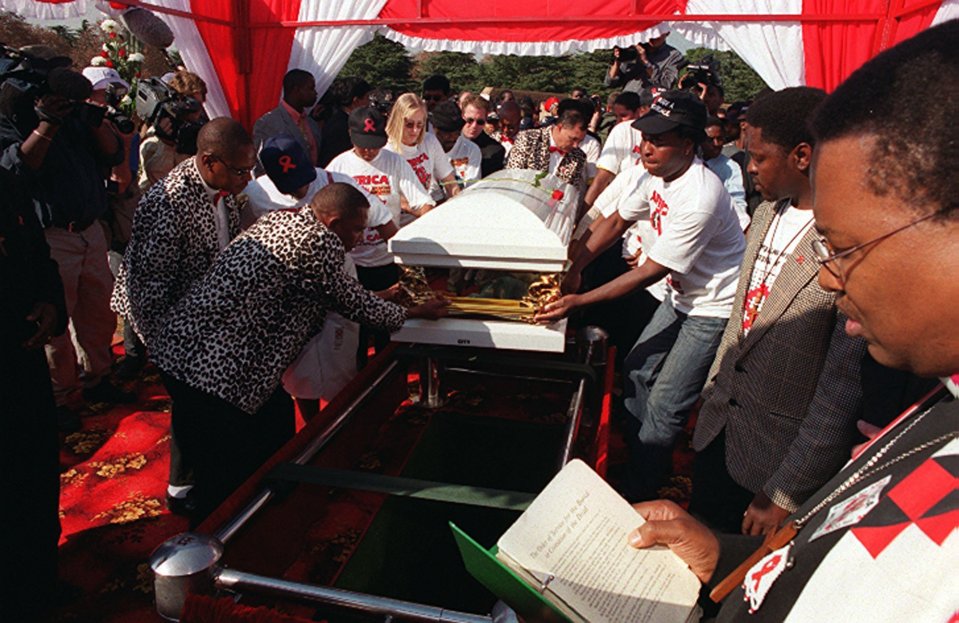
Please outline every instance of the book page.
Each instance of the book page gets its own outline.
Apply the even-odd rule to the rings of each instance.
[[[678,557],[666,548],[638,550],[628,544],[627,535],[644,521],[628,503],[582,461],[573,460],[557,475],[517,521],[498,541],[499,550],[542,582],[552,575],[548,589],[585,619],[592,622],[685,622],[695,606],[700,586],[698,579]]]

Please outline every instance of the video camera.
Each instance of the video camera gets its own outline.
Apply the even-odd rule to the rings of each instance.
[[[698,62],[687,65],[685,74],[679,84],[679,88],[683,90],[687,90],[698,96],[702,94],[702,88],[699,84],[704,84],[708,86],[722,86],[722,81],[720,73],[720,63],[711,55],[707,55]]]
[[[618,61],[622,63],[638,60],[638,52],[634,46],[625,46],[627,47],[614,46],[614,52],[618,50]],[[614,53],[614,62],[617,58]]]
[[[158,78],[147,78],[139,81],[136,96],[136,110],[138,115],[153,127],[157,136],[165,140],[177,141],[179,136],[186,125],[199,125],[189,123],[185,118],[188,114],[199,112],[202,106],[196,99],[178,93]],[[167,131],[159,122],[164,119],[169,120],[171,130]]]
[[[130,133],[135,129],[132,120],[116,109],[122,96],[114,92],[112,102],[108,91],[108,108],[85,102],[92,92],[92,86],[83,75],[69,69],[72,62],[69,57],[57,56],[48,59],[0,44],[0,100],[3,104],[0,108],[0,114],[12,115],[19,106],[32,108],[36,99],[48,94],[56,94],[74,103],[72,114],[88,125],[97,128],[105,117],[113,122],[122,133]]]

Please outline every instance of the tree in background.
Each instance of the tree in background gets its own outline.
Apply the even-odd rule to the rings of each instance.
[[[415,57],[413,72],[413,78],[419,83],[431,75],[438,74],[445,75],[450,81],[453,88],[459,91],[465,90],[480,91],[485,85],[481,72],[481,67],[475,56],[471,54],[458,52],[422,52]]]
[[[758,92],[768,87],[762,78],[737,55],[730,51],[718,51],[705,48],[694,48],[686,51],[686,58],[691,63],[699,61],[707,55],[712,55],[715,60],[719,62],[726,103],[731,103],[737,101],[751,100]]]
[[[404,46],[377,34],[373,41],[356,49],[339,75],[363,77],[374,86],[390,88],[398,93],[408,90],[418,93],[420,84],[427,76],[438,73],[448,76],[455,91],[468,90],[477,92],[486,86],[556,93],[569,93],[574,87],[584,87],[589,93],[605,97],[611,91],[602,84],[612,58],[612,50],[600,50],[556,57],[503,55],[488,55],[478,61],[473,54],[454,52],[423,52],[411,58]],[[687,58],[694,63],[710,53],[719,62],[727,102],[748,99],[767,85],[736,53],[696,48],[687,52]]]
[[[403,45],[376,34],[371,42],[356,48],[340,72],[339,76],[355,76],[363,78],[374,87],[388,88],[400,93],[411,90],[418,93],[418,86],[412,77],[413,62]]]

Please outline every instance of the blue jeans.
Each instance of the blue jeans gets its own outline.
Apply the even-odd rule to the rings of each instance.
[[[630,457],[630,482],[626,496],[636,499],[649,499],[656,496],[657,489],[671,472],[671,454],[674,442],[685,424],[690,410],[701,393],[728,319],[687,315],[675,310],[668,300],[661,304],[625,359],[625,408],[633,417],[638,430],[635,435],[629,433]]]

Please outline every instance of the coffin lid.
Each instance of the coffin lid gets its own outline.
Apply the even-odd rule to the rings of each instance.
[[[579,196],[578,190],[559,179],[537,171],[512,169],[497,172],[478,182],[450,200],[401,229],[389,242],[389,248],[398,263],[425,266],[462,266],[502,270],[561,271],[566,261],[568,245],[573,231]]]

